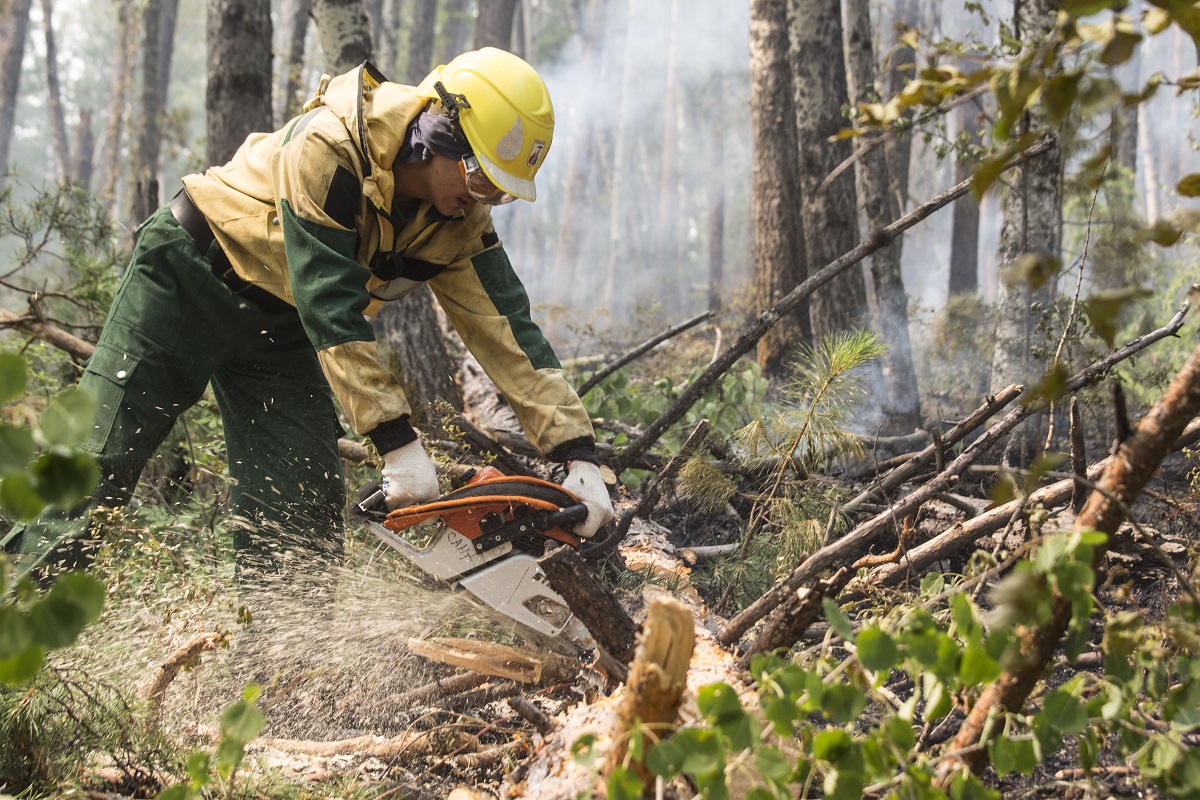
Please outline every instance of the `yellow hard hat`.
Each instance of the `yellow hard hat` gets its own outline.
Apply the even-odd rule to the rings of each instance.
[[[534,68],[514,54],[496,48],[486,47],[459,55],[447,64],[438,67],[417,86],[418,95],[441,102],[451,116],[455,116],[484,173],[493,184],[509,194],[530,201],[536,198],[534,177],[551,145],[554,125],[553,109],[548,89]]]

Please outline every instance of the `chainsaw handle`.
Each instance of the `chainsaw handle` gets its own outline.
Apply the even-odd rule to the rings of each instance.
[[[538,530],[546,530],[556,527],[561,527],[573,533],[572,526],[585,520],[588,514],[588,509],[585,504],[579,503],[556,512],[552,512],[539,520],[537,526]]]

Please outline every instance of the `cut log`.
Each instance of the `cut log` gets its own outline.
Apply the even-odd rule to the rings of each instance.
[[[434,661],[464,668],[486,675],[534,684],[540,683],[544,677],[552,675],[556,678],[563,676],[569,670],[566,659],[547,653],[539,653],[484,641],[453,638],[419,639],[413,638],[408,641],[409,650],[415,654]]]
[[[637,627],[616,598],[584,560],[571,548],[563,546],[538,560],[548,579],[551,587],[562,597],[576,617],[590,631],[598,646],[626,665],[632,663],[635,651]]]
[[[157,668],[152,676],[139,691],[139,696],[149,702],[152,718],[157,718],[166,690],[181,670],[199,658],[202,654],[216,649],[227,642],[227,634],[208,632],[198,634],[181,647]]]
[[[675,726],[687,681],[688,668],[695,646],[695,625],[691,611],[679,601],[661,597],[651,603],[643,630],[643,636],[631,669],[626,693],[619,707],[612,743],[604,772],[605,780],[615,768],[624,764],[629,748],[631,731],[638,725],[646,727],[656,739],[664,738]],[[646,784],[654,778],[639,761],[629,766]]]
[[[806,630],[822,614],[823,598],[836,596],[854,574],[848,568],[842,567],[831,577],[817,582],[814,586],[801,588],[783,605],[768,617],[762,632],[739,660],[739,666],[748,671],[755,655],[782,649],[789,649],[802,638]]]

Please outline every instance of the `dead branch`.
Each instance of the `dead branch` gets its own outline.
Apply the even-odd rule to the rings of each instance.
[[[339,740],[330,741],[260,738],[249,743],[247,748],[255,751],[268,749],[302,755],[325,757],[347,754],[371,756],[382,759],[428,755],[452,742],[457,746],[466,739],[462,733],[440,728],[413,734],[406,734],[390,738],[368,735]]]
[[[468,672],[438,680],[399,695],[396,700],[398,706],[407,708],[429,700],[470,691],[490,681],[492,676],[477,672]]]
[[[663,486],[673,480],[678,472],[687,462],[706,437],[711,426],[710,420],[702,419],[651,485],[645,492],[641,500],[635,508],[625,513],[619,522],[610,544],[606,543],[610,547],[619,543],[627,533],[634,517],[645,518],[653,511],[661,496]]]
[[[181,647],[157,668],[151,677],[138,692],[139,697],[147,701],[152,718],[156,719],[161,710],[163,698],[168,687],[180,671],[197,660],[202,654],[216,649],[226,643],[228,636],[224,633],[207,632],[198,634]]]
[[[635,652],[637,627],[618,601],[584,560],[571,548],[564,546],[541,558],[539,562],[552,588],[561,595],[573,613],[592,635],[598,646],[625,664],[631,663]]]
[[[540,653],[485,641],[443,637],[431,639],[409,638],[408,647],[412,653],[431,660],[472,670],[485,675],[533,684],[541,683],[544,677],[550,677],[554,683],[568,674],[566,659],[549,653]]]
[[[581,398],[604,379],[621,367],[645,354],[661,343],[673,338],[679,334],[712,317],[714,312],[706,311],[668,329],[637,346],[595,373],[577,389],[577,393]]]
[[[739,667],[748,671],[755,655],[790,648],[803,637],[805,631],[821,614],[823,598],[836,596],[854,574],[844,566],[829,578],[816,582],[813,586],[799,589],[786,603],[779,606],[766,622],[760,635],[739,659]]]
[[[969,190],[971,183],[969,178],[940,194],[878,231],[868,240],[816,271],[773,306],[765,311],[719,356],[704,370],[666,411],[649,426],[645,434],[622,452],[613,467],[618,476],[657,441],[669,427],[679,421],[711,385],[721,378],[740,358],[752,350],[767,331],[817,289],[871,254],[887,246],[899,235],[964,194]],[[1056,146],[1055,139],[1047,137],[1021,153],[1007,164],[1002,171],[1024,164],[1028,159],[1044,153]]]
[[[1043,409],[1049,403],[1044,397],[1014,409],[968,446],[939,473],[888,508],[861,523],[840,539],[821,548],[804,560],[761,598],[728,623],[718,636],[718,640],[728,646],[790,593],[815,579],[818,574],[835,563],[844,563],[884,531],[894,528],[896,523],[931,499],[951,488],[965,470],[1027,417]],[[1189,306],[1186,302],[1167,325],[1113,352],[1077,373],[1066,382],[1064,393],[1074,392],[1103,376],[1119,361],[1175,332],[1181,327]]]
[[[556,727],[554,720],[525,696],[516,696],[508,699],[508,705],[518,714],[535,728],[543,736],[549,735]]]
[[[1073,531],[1095,530],[1112,536],[1126,516],[1128,507],[1138,496],[1187,426],[1200,411],[1200,348],[1196,349],[1156,404],[1141,421],[1132,435],[1121,444],[1075,522]],[[997,680],[987,687],[971,709],[938,773],[937,786],[944,787],[956,771],[966,768],[979,775],[988,764],[987,745],[998,727],[988,723],[1004,711],[1019,712],[1036,684],[1042,677],[1070,622],[1071,612],[1070,603],[1058,593],[1053,599],[1054,611],[1049,621],[1033,628],[1024,636],[1021,647],[1024,657],[1019,667],[1005,670]],[[1107,548],[1100,544],[1094,551],[1093,569],[1098,568]]]
[[[497,466],[506,474],[512,476],[519,475],[537,477],[536,473],[529,469],[509,452],[498,440],[490,436],[467,420],[462,414],[455,416],[450,424],[460,430],[468,445],[477,451],[495,458]]]
[[[43,320],[35,314],[20,315],[4,309],[0,309],[0,328],[10,328],[19,330],[64,351],[77,361],[86,361],[95,352],[95,345]]]
[[[646,726],[654,737],[663,737],[674,727],[686,685],[688,668],[695,645],[694,621],[690,610],[682,603],[672,598],[658,598],[650,604],[641,642],[631,669],[626,693],[620,705],[612,739],[613,743],[604,771],[605,781],[615,767],[623,765],[630,746],[630,733],[636,725]],[[648,777],[652,786],[653,777],[639,761],[629,766],[644,782]]]
[[[1071,456],[1071,464],[1073,473],[1078,476],[1086,476],[1087,472],[1086,446],[1078,397],[1073,396],[1069,405]],[[1087,491],[1085,481],[1074,481],[1071,505],[1073,511],[1077,513],[1081,510],[1086,500]]]
[[[530,748],[530,744],[525,738],[503,744],[474,753],[466,753],[445,759],[445,763],[458,770],[466,772],[473,772],[494,767],[510,756],[514,757]],[[455,800],[482,800],[491,796],[473,791],[469,794],[455,796]]]

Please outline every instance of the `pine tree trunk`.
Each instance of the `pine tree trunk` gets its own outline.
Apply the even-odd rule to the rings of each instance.
[[[69,177],[71,182],[85,192],[90,191],[93,174],[93,158],[94,136],[92,119],[94,114],[91,108],[80,108],[79,119],[74,131],[74,136],[71,148],[72,160]]]
[[[446,64],[455,56],[466,50],[469,39],[469,25],[471,17],[469,5],[469,0],[444,0],[444,23],[440,39],[441,45],[436,60],[438,64]]]
[[[1013,267],[1025,254],[1059,258],[1061,237],[1061,154],[1057,148],[1039,159],[1036,165],[1016,168],[1005,184],[998,261],[1002,270]],[[993,393],[1010,384],[1032,385],[1045,365],[1033,359],[1036,323],[1031,314],[1031,307],[1036,298],[1044,309],[1050,292],[1047,287],[1035,293],[1025,280],[1010,281],[1000,280],[997,296],[997,321],[995,333],[990,386]],[[1016,5],[1016,29],[1025,47],[1037,47],[1054,28],[1058,3],[1054,0],[1020,0]],[[1033,107],[1014,127],[1015,134],[1045,128],[1045,115],[1040,107]],[[1015,457],[1020,464],[1027,463],[1037,443],[1026,425]]]
[[[32,0],[7,0],[0,15],[0,82],[0,190],[5,186],[9,169],[8,165],[15,122],[15,117],[22,61],[25,49]]]
[[[416,85],[432,70],[434,35],[437,12],[437,0],[413,0],[412,19],[404,78],[409,84]]]
[[[325,71],[334,76],[345,72],[374,57],[367,16],[362,0],[313,0],[312,13],[324,57]]]
[[[41,0],[42,26],[46,51],[45,73],[46,77],[47,102],[56,181],[61,185],[69,180],[70,166],[70,152],[58,73],[58,57],[53,25],[53,0]]]
[[[750,7],[750,102],[753,150],[751,206],[754,234],[754,256],[756,307],[759,314],[771,308],[807,277],[803,221],[800,209],[798,146],[788,46],[787,0],[752,0]],[[763,335],[757,346],[757,360],[765,377],[776,378],[783,375],[789,354],[797,343],[811,339],[807,303],[802,303]]]
[[[514,16],[520,0],[479,0],[478,16],[476,20],[474,43],[476,49],[489,46],[510,50],[513,46]]]
[[[129,228],[135,228],[159,206],[159,189],[157,177],[157,164],[159,149],[159,119],[166,99],[158,92],[159,87],[161,4],[161,0],[146,0],[142,13],[143,46],[142,51],[141,112],[129,170],[132,183]]]
[[[135,0],[117,0],[118,20],[116,61],[114,65],[106,117],[107,121],[101,140],[99,151],[98,200],[115,210],[116,192],[121,173],[120,163],[121,143],[125,128],[129,89],[133,66],[133,56],[136,45],[136,33],[139,25]]]
[[[399,69],[397,54],[400,31],[400,8],[401,0],[383,0],[381,6],[381,33],[375,44],[376,64],[390,80],[404,79]]]
[[[211,166],[226,163],[251,132],[271,130],[271,25],[269,0],[208,0],[207,31],[207,140],[206,159]]]
[[[974,294],[978,291],[980,201],[971,194],[967,194],[955,201],[952,211],[952,228],[948,288],[948,295],[967,293]],[[978,143],[980,109],[971,102],[960,107],[957,112],[960,128],[960,139],[965,139],[973,145]],[[976,163],[965,154],[960,154],[956,160],[954,178],[956,184],[970,176]]]
[[[901,272],[901,249],[903,239],[899,237],[871,256],[871,272],[877,330],[887,346],[883,360],[886,397],[882,398],[883,433],[907,433],[921,427],[920,400],[908,329],[907,300]],[[868,0],[846,0],[848,74],[853,103],[877,102],[876,74]],[[869,237],[874,237],[885,227],[900,216],[899,205],[890,190],[889,179],[891,171],[884,148],[874,147],[855,166],[860,195],[863,200]]]
[[[851,155],[848,140],[829,141],[846,125],[841,111],[848,98],[840,4],[822,0],[789,0],[790,47],[799,156],[806,253],[810,268],[820,268],[852,249],[859,241],[855,186],[852,171],[847,170],[821,189],[822,184],[835,168]],[[865,281],[861,268],[847,270],[814,293],[810,306],[811,331],[816,341],[839,330],[865,326],[868,321]]]
[[[301,81],[304,70],[305,44],[313,0],[284,0],[281,13],[281,24],[282,32],[279,50],[284,55],[283,62],[279,65],[274,94],[274,119],[277,127],[299,113],[306,99]]]

